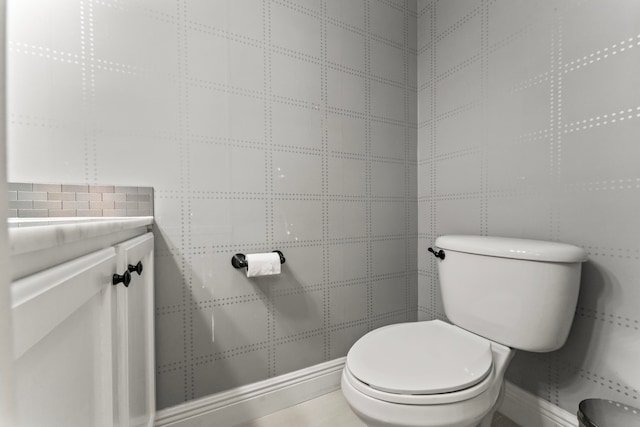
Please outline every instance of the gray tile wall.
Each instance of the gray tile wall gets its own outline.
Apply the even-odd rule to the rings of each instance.
[[[418,8],[418,103],[419,319],[444,318],[433,257],[426,250],[437,236],[448,233],[508,236],[567,242],[586,248],[590,261],[584,265],[581,292],[570,337],[565,348],[550,354],[518,353],[507,375],[510,380],[574,414],[581,399],[592,396],[609,398],[640,407],[640,317],[637,312],[640,301],[640,167],[640,85],[640,3],[631,1],[570,1],[420,0]]]
[[[154,187],[156,230],[156,331],[158,408],[162,408],[345,355],[351,344],[368,330],[388,323],[415,320],[417,311],[416,92],[416,2],[404,0],[227,0],[133,0],[9,0],[8,59],[9,96],[8,165],[10,180],[21,182],[71,182],[127,184]],[[230,265],[231,254],[269,251],[282,249],[287,259],[280,277],[248,279]],[[215,319],[215,342],[212,338],[212,314]]]
[[[9,190],[8,195],[8,218],[61,217],[120,217],[153,216],[153,188],[149,187],[95,185],[84,185],[21,183],[8,183]]]

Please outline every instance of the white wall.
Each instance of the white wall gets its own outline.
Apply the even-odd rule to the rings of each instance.
[[[508,236],[567,242],[586,248],[590,259],[584,266],[580,297],[569,342],[562,350],[551,354],[518,353],[506,377],[514,383],[575,414],[579,400],[589,397],[605,397],[640,407],[640,372],[637,361],[640,355],[639,277],[640,243],[640,143],[640,1],[532,1],[445,0],[418,2],[418,93],[419,319],[444,318],[433,257],[425,251],[437,236],[448,233]]]
[[[9,177],[11,181],[153,186],[155,190],[157,365],[158,404],[161,408],[345,355],[350,345],[367,330],[384,324],[416,319],[416,205],[415,201],[416,85],[416,13],[414,1],[211,0],[10,0],[9,5]],[[248,280],[230,266],[230,257],[237,252],[249,253],[282,249],[287,259],[282,276],[272,279]],[[215,318],[215,343],[212,339],[212,312]]]

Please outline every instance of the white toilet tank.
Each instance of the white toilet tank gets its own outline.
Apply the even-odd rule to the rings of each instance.
[[[445,259],[438,259],[439,278],[445,312],[453,324],[489,339],[510,347],[533,352],[544,352],[556,350],[564,345],[571,327],[578,296],[582,262],[586,261],[586,252],[581,248],[571,245],[552,242],[497,237],[449,235],[439,237],[434,244],[445,252]]]

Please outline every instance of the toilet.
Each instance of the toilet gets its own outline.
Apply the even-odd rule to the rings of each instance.
[[[497,237],[449,235],[440,237],[434,242],[439,251],[430,250],[436,256],[444,310],[451,324],[438,320],[396,324],[374,330],[361,337],[348,352],[341,380],[342,393],[355,414],[369,427],[451,427],[490,426],[493,413],[502,403],[504,374],[517,349],[533,352],[551,352],[563,346],[569,333],[578,297],[582,261],[586,261],[586,253],[582,248],[561,243]]]

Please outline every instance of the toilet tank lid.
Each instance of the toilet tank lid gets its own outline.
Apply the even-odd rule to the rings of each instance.
[[[445,235],[437,238],[435,243],[437,247],[448,250],[489,256],[527,260],[566,263],[583,262],[587,260],[586,250],[573,245],[555,242],[502,237],[463,235]]]

